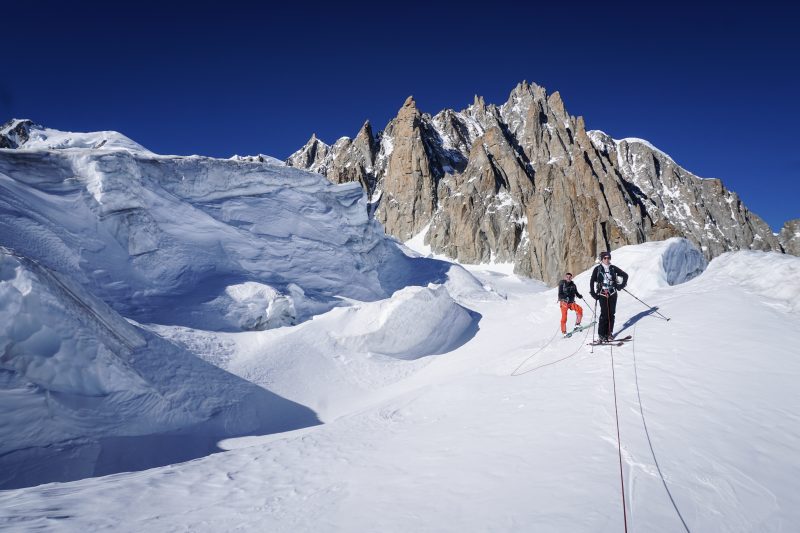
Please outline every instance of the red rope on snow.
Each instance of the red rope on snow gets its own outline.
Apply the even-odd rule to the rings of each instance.
[[[613,353],[613,347],[611,347],[612,376],[614,393],[615,413],[617,436],[620,475],[624,525],[624,531],[627,533],[628,530],[627,525],[627,518],[625,498],[624,479],[622,464],[620,437],[619,422],[616,387]]]

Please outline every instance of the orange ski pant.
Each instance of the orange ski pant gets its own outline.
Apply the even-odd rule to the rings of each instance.
[[[568,303],[565,301],[560,301],[561,315],[561,329],[562,333],[566,333],[566,329],[567,315],[568,310],[572,310],[576,312],[577,316],[576,325],[581,323],[582,317],[583,312],[581,307],[576,303]]]

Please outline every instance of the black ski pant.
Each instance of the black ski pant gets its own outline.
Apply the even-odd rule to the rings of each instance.
[[[618,294],[615,292],[607,296],[602,293],[599,295],[598,302],[600,309],[600,314],[598,326],[598,332],[600,337],[608,337],[614,331],[614,326],[615,312]]]

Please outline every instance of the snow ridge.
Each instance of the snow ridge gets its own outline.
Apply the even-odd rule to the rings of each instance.
[[[0,127],[0,148],[12,148],[24,150],[64,150],[71,149],[112,150],[124,150],[133,152],[150,153],[147,149],[123,135],[114,131],[105,131],[85,133],[66,132],[44,127],[26,119],[13,119]]]

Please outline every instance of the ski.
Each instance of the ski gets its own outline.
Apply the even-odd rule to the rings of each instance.
[[[589,343],[586,345],[595,346],[623,346],[627,342],[632,340],[632,336],[630,335],[618,339],[614,339],[608,342],[601,342],[597,341]]]
[[[619,341],[613,341],[609,342],[592,342],[587,344],[587,345],[592,346],[622,346],[626,343],[625,342]]]
[[[574,334],[582,331],[590,327],[595,324],[595,321],[591,321],[590,323],[586,324],[584,324],[569,332],[564,334],[564,338],[569,338]]]

